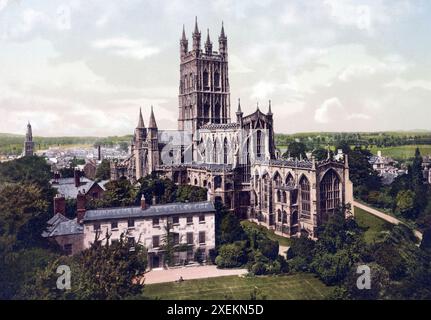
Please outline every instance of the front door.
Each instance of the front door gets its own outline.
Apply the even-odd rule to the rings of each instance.
[[[154,255],[152,258],[152,266],[153,270],[155,268],[159,268],[160,266],[160,259],[158,255]]]

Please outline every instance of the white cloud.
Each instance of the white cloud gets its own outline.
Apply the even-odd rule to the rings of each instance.
[[[119,37],[117,38],[111,38],[100,40],[98,40],[93,43],[93,47],[99,49],[105,49],[113,53],[113,54],[127,58],[141,60],[156,54],[160,52],[160,49],[156,47],[146,45],[144,42],[136,40],[131,39],[127,37]]]
[[[427,90],[431,90],[431,81],[423,80],[407,80],[399,78],[396,78],[396,79],[385,85],[385,87],[393,88],[397,88],[406,91],[416,88],[419,88]]]
[[[371,118],[370,116],[362,113],[354,113],[347,116],[348,121],[349,120],[367,120]]]
[[[314,117],[315,121],[319,123],[326,124],[331,122],[339,117],[340,113],[344,112],[344,108],[343,106],[337,97],[333,97],[324,101],[321,106],[316,109]]]
[[[230,68],[230,72],[239,74],[250,73],[254,72],[254,70],[248,67],[241,58],[240,59],[237,55],[231,54],[229,58]]]
[[[252,91],[251,98],[254,99],[264,99],[269,98],[271,94],[275,91],[276,87],[276,84],[272,82],[260,81],[252,87]]]

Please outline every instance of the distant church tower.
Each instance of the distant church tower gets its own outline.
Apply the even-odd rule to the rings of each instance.
[[[23,154],[25,156],[33,156],[34,154],[34,145],[32,133],[32,128],[30,123],[28,123],[27,127],[26,138],[25,138]]]
[[[225,34],[223,24],[219,38],[219,52],[214,51],[208,30],[206,41],[204,45],[204,50],[201,50],[201,33],[198,28],[197,20],[196,18],[194,30],[192,35],[193,43],[191,52],[188,49],[188,41],[183,27],[182,37],[180,41],[180,74],[179,97],[179,109],[178,126],[179,130],[192,130],[193,133],[203,125],[209,123],[230,123],[230,94],[228,74],[228,61],[227,38]]]

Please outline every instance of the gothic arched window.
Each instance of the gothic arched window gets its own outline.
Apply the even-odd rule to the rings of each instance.
[[[204,69],[203,76],[203,83],[204,89],[209,87],[209,75],[207,71],[205,70]]]
[[[322,212],[332,212],[338,208],[340,204],[340,181],[335,171],[331,169],[325,175],[322,180],[320,184],[320,205]]]
[[[286,179],[286,186],[293,187],[295,184],[294,179],[291,173],[289,173]]]
[[[223,158],[224,164],[227,164],[228,162],[228,143],[227,138],[224,139],[223,152]]]
[[[213,147],[213,161],[214,163],[218,163],[217,158],[217,151],[218,153],[217,144],[217,138],[214,142]]]
[[[310,190],[310,184],[308,180],[305,176],[303,176],[300,181],[300,186],[301,212],[301,217],[308,218],[310,218],[311,214]]]
[[[257,158],[260,158],[261,156],[261,148],[262,144],[261,142],[262,136],[261,138],[262,134],[260,130],[258,130],[257,133],[257,154],[256,152]]]
[[[220,75],[218,71],[217,70],[214,74],[214,85],[216,88],[220,87]]]

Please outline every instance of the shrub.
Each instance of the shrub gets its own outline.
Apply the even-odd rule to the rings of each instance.
[[[228,244],[221,246],[219,250],[219,254],[215,260],[218,267],[223,268],[233,268],[243,266],[246,262],[245,247],[242,242],[237,242],[232,244]]]

